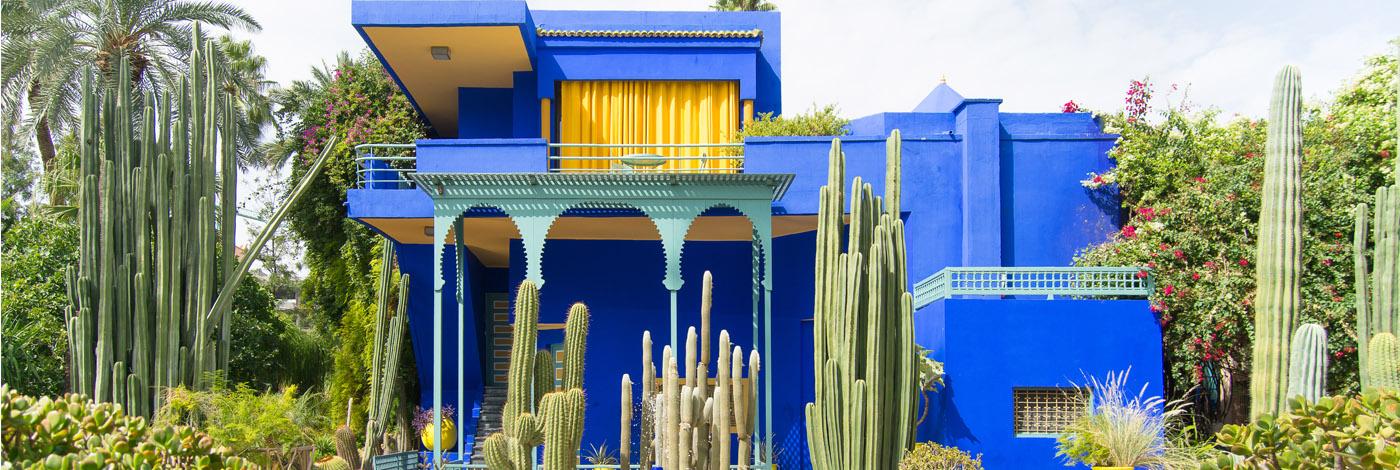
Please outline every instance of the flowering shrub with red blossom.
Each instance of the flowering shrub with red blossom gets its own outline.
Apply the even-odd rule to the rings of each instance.
[[[1256,239],[1266,126],[1263,121],[1241,118],[1225,120],[1214,110],[1193,111],[1180,103],[1151,103],[1151,83],[1136,81],[1129,87],[1127,111],[1100,117],[1107,131],[1122,135],[1110,155],[1118,165],[1113,171],[1092,177],[1113,181],[1123,198],[1125,226],[1106,243],[1083,250],[1075,263],[1087,266],[1147,266],[1153,273],[1156,291],[1149,301],[1163,328],[1169,395],[1180,396],[1195,388],[1207,405],[1194,410],[1213,420],[1239,420],[1247,411],[1248,371],[1252,337]],[[1355,392],[1356,379],[1351,242],[1351,209],[1357,202],[1369,202],[1376,187],[1393,182],[1391,153],[1395,147],[1395,59],[1378,56],[1329,103],[1311,104],[1305,117],[1303,177],[1304,242],[1300,322],[1317,322],[1327,327],[1332,366],[1329,371],[1330,393]],[[1090,189],[1106,186],[1090,181],[1083,185]],[[1258,93],[1268,93],[1268,83],[1260,83]],[[1325,89],[1325,84],[1313,84],[1314,90]]]
[[[357,222],[346,217],[345,197],[347,188],[355,184],[357,167],[352,147],[365,143],[408,143],[427,135],[418,115],[373,55],[366,51],[354,57],[342,53],[332,68],[312,70],[316,80],[296,83],[274,94],[280,125],[277,149],[299,153],[291,162],[291,182],[298,181],[332,135],[338,138],[319,176],[309,186],[301,201],[289,209],[289,227],[305,245],[307,274],[299,296],[318,322],[325,322],[334,330],[335,348],[328,392],[332,402],[343,403],[354,397],[354,427],[363,426],[369,372],[371,359],[377,272],[379,263],[379,237]],[[345,421],[344,408],[332,407],[334,423]],[[411,381],[411,367],[406,367],[407,377]]]
[[[1072,100],[1070,100],[1062,105],[1062,113],[1073,113],[1085,111],[1079,104]]]

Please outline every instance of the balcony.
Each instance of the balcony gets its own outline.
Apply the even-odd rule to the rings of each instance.
[[[435,139],[409,144],[363,144],[355,146],[355,161],[357,165],[357,189],[411,189],[415,183],[405,175],[411,172],[438,173],[571,173],[718,174],[742,173],[744,169],[743,143],[695,144],[627,144],[547,143],[540,139]]]

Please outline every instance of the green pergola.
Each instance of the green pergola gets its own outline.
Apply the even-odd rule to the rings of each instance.
[[[711,207],[729,207],[743,214],[751,222],[753,253],[753,338],[757,342],[762,319],[763,357],[771,357],[772,203],[782,197],[794,177],[788,174],[570,173],[411,173],[407,176],[432,198],[434,215],[433,230],[434,307],[433,314],[433,409],[435,428],[441,430],[442,383],[442,291],[445,285],[442,262],[449,233],[455,234],[453,242],[456,249],[458,337],[464,336],[465,304],[462,296],[465,265],[463,218],[470,209],[493,208],[506,213],[520,234],[525,254],[526,278],[544,288],[542,261],[547,232],[557,219],[570,209],[635,209],[650,219],[660,235],[666,264],[662,285],[670,292],[670,346],[677,350],[677,296],[683,284],[680,267],[685,237],[693,221]],[[765,394],[761,404],[765,436],[772,436],[771,407],[772,390],[771,365],[761,371]],[[465,352],[458,341],[458,404],[464,403],[463,366]],[[443,468],[441,452],[434,450],[434,468]],[[771,452],[754,452],[770,464]],[[457,449],[462,449],[464,436],[458,435]]]

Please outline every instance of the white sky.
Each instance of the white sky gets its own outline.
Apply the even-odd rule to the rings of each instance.
[[[782,69],[785,111],[799,113],[815,103],[837,103],[848,118],[884,111],[910,111],[945,74],[951,86],[969,98],[1004,98],[1004,112],[1055,112],[1068,99],[1101,111],[1119,108],[1128,80],[1151,76],[1160,95],[1172,84],[1188,85],[1193,103],[1256,117],[1265,113],[1272,74],[1285,63],[1300,66],[1307,96],[1321,99],[1359,69],[1365,56],[1394,51],[1386,42],[1400,35],[1400,0],[1271,1],[1267,0],[1056,0],[1034,1],[1000,0],[772,0],[782,13]],[[258,34],[235,33],[253,39],[256,51],[269,59],[268,78],[284,83],[309,77],[310,66],[332,60],[338,51],[363,49],[363,42],[350,25],[348,0],[245,0],[236,2],[261,22],[264,29]],[[531,9],[703,10],[711,3],[707,0],[529,0]]]

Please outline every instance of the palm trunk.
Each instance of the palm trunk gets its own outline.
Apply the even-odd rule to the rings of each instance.
[[[56,151],[49,122],[46,116],[40,116],[34,128],[36,142],[40,153],[43,171],[45,176],[52,176],[56,159]],[[39,83],[36,81],[31,84],[28,95],[28,99],[31,106],[39,98],[41,91]],[[50,204],[56,204],[54,194],[50,194]]]

